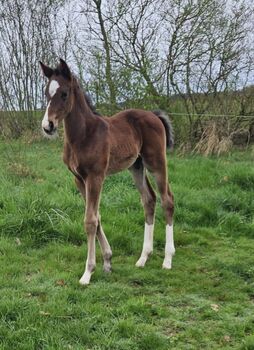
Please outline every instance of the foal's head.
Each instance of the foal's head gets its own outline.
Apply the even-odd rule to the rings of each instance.
[[[73,100],[72,86],[73,78],[70,70],[65,61],[60,58],[60,63],[56,69],[53,69],[45,65],[41,61],[40,63],[43,73],[48,79],[48,81],[45,92],[48,104],[45,113],[44,117],[42,121],[42,128],[45,135],[49,137],[53,137],[56,133],[58,125],[70,112],[72,108]]]

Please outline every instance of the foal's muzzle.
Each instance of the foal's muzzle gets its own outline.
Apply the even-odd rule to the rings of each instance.
[[[49,121],[47,129],[46,127],[43,127],[44,132],[49,135],[53,135],[56,131],[56,127],[55,127],[53,122],[51,121]]]

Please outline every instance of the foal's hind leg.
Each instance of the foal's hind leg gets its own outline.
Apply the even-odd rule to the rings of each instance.
[[[167,176],[166,161],[160,162],[161,166],[160,170],[155,171],[154,173],[159,192],[161,197],[161,201],[162,207],[164,211],[166,222],[166,235],[165,256],[164,261],[162,267],[166,269],[171,269],[172,262],[172,258],[175,253],[174,241],[173,236],[173,223],[174,201],[173,195],[170,190],[169,185],[167,180]]]
[[[153,242],[154,220],[154,216],[156,201],[156,196],[154,190],[153,190],[145,173],[145,169],[142,162],[142,158],[138,158],[135,164],[129,169],[131,172],[136,186],[140,193],[144,209],[145,215],[145,226],[143,247],[141,255],[139,259],[136,264],[137,267],[144,267],[146,262],[148,258],[151,254],[153,250]]]

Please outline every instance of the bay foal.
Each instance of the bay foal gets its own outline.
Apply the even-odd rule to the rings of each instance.
[[[48,103],[42,123],[42,128],[46,136],[54,138],[59,124],[63,119],[64,125],[64,149],[63,160],[75,177],[75,182],[86,202],[85,218],[84,223],[87,236],[88,250],[85,271],[80,280],[81,285],[88,285],[96,264],[95,247],[96,235],[99,241],[104,261],[104,270],[108,273],[111,269],[111,263],[112,251],[101,225],[99,210],[100,195],[105,177],[125,169],[129,169],[134,179],[135,185],[140,192],[145,214],[145,224],[143,250],[136,266],[143,267],[153,250],[154,215],[155,210],[156,196],[146,174],[146,168],[154,175],[157,184],[166,221],[166,235],[165,256],[162,268],[170,269],[173,255],[175,251],[173,237],[173,196],[168,185],[166,159],[166,146],[170,146],[173,142],[171,125],[166,116],[161,111],[153,112],[135,109],[125,110],[109,118],[98,115],[92,107],[90,101],[83,92],[77,80],[73,75],[65,62],[62,59],[55,70],[40,62],[43,73],[48,79],[46,90],[46,95]]]

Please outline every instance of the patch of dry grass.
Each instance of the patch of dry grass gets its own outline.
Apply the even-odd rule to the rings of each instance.
[[[233,143],[231,139],[231,135],[229,134],[230,135],[225,134],[225,132],[221,127],[221,125],[216,122],[211,122],[213,123],[209,123],[202,133],[201,138],[194,148],[193,151],[195,153],[202,154],[206,156],[214,154],[219,155],[228,153],[232,148],[233,147]]]

